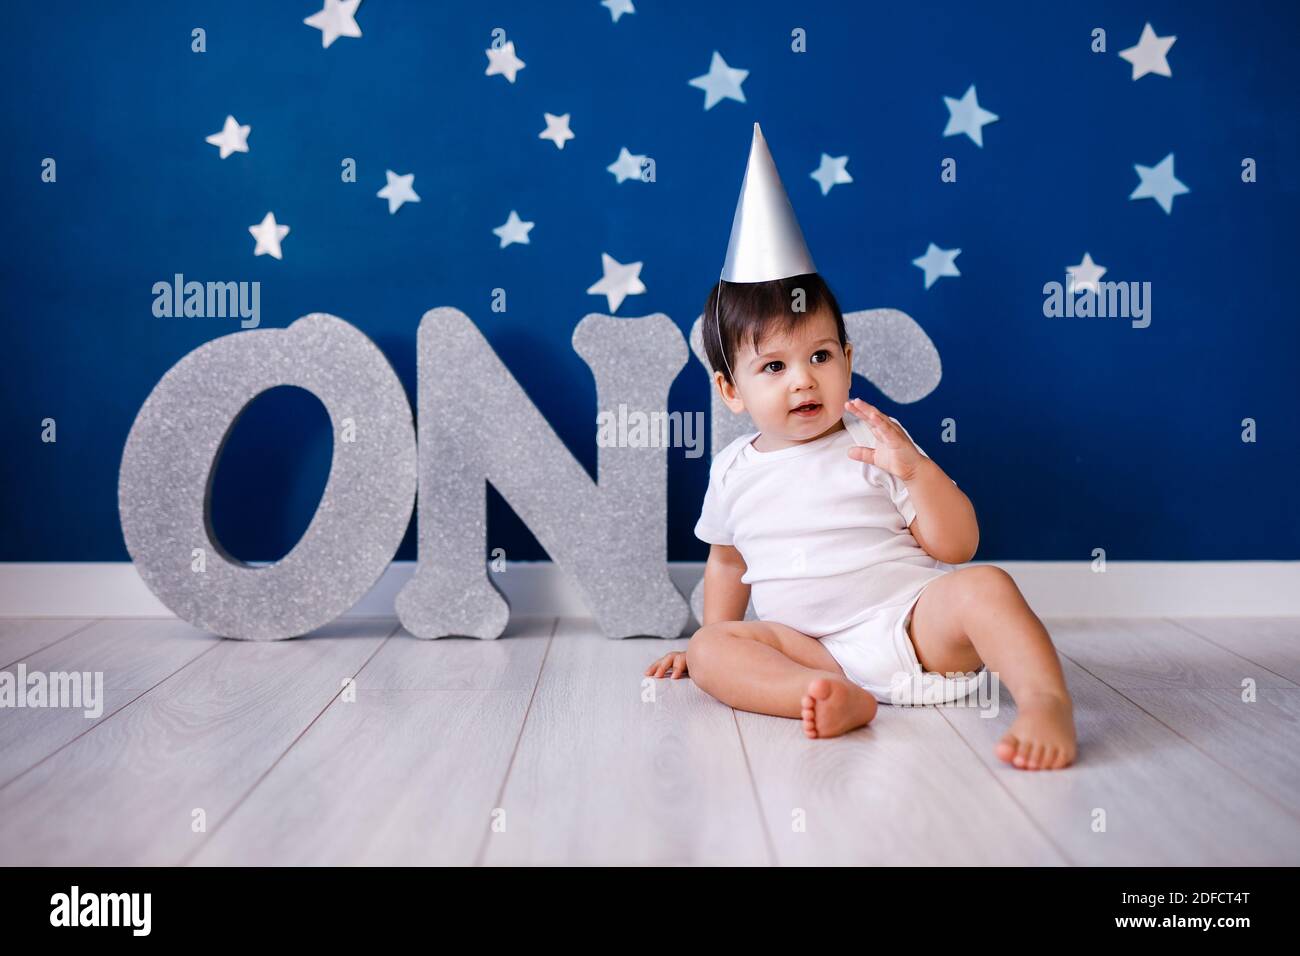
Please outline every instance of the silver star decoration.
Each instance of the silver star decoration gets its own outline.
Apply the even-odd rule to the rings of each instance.
[[[359,38],[363,35],[355,19],[355,14],[362,0],[324,0],[324,7],[318,12],[304,19],[305,24],[321,30],[322,47],[327,48],[339,37]]]
[[[376,193],[377,197],[387,199],[390,215],[395,213],[405,202],[420,202],[420,198],[413,189],[414,174],[399,175],[390,170],[385,170],[387,184]]]
[[[823,196],[828,194],[833,185],[851,183],[852,178],[845,168],[849,158],[848,156],[832,157],[822,152],[819,168],[809,175],[820,185]]]
[[[964,133],[982,149],[982,127],[999,119],[997,115],[980,107],[977,100],[975,86],[972,84],[960,100],[945,96],[944,101],[949,111],[949,118],[943,134],[945,137]]]
[[[1176,36],[1158,37],[1148,21],[1144,27],[1137,45],[1121,51],[1118,56],[1132,64],[1132,80],[1136,80],[1149,73],[1172,78],[1172,72],[1169,66],[1166,56],[1170,48],[1176,40]]]
[[[503,248],[512,243],[530,244],[529,233],[536,223],[522,221],[518,218],[516,211],[512,209],[506,223],[491,230],[501,239],[499,248]]]
[[[1170,153],[1154,167],[1149,167],[1133,164],[1140,178],[1140,183],[1130,195],[1129,199],[1153,198],[1168,215],[1172,213],[1173,197],[1191,192],[1189,188],[1174,176],[1174,154]]]
[[[913,260],[913,264],[922,269],[925,274],[925,289],[929,289],[937,279],[947,276],[952,277],[961,276],[953,261],[961,253],[960,249],[943,250],[932,243],[929,243],[927,251],[924,255]]]
[[[609,9],[613,22],[617,23],[622,15],[636,12],[631,0],[602,0],[601,5]]]
[[[539,138],[548,139],[554,142],[558,149],[563,149],[565,142],[575,138],[569,127],[571,113],[556,115],[544,112],[545,121],[547,125],[545,130],[539,134]]]
[[[590,294],[606,296],[610,313],[615,313],[627,295],[644,293],[647,289],[638,277],[643,263],[621,264],[606,253],[602,253],[602,261],[603,277],[586,291]]]
[[[525,63],[516,56],[513,40],[507,42],[498,48],[489,48],[485,52],[489,60],[489,64],[485,72],[486,76],[504,75],[509,82],[514,84],[517,72],[524,67]]]
[[[741,85],[748,75],[748,70],[729,67],[718,51],[713,51],[709,73],[690,79],[689,85],[702,89],[706,92],[704,109],[708,110],[725,98],[745,102],[745,98]]]
[[[251,130],[251,126],[245,125],[240,125],[232,115],[227,115],[222,130],[205,138],[205,142],[219,147],[219,157],[223,160],[234,152],[249,152],[247,138]]]
[[[287,225],[281,225],[277,223],[272,212],[268,212],[260,223],[248,227],[256,242],[254,254],[258,256],[265,254],[269,254],[277,259],[282,259],[281,240],[289,233],[290,229]]]
[[[1081,263],[1074,266],[1067,267],[1067,272],[1072,279],[1072,285],[1075,290],[1084,290],[1097,291],[1097,284],[1102,275],[1106,273],[1107,269],[1093,262],[1089,252],[1085,252]]]
[[[619,184],[628,179],[641,180],[642,164],[648,156],[637,154],[631,154],[626,147],[622,147],[618,159],[607,167],[607,171],[615,175]]]

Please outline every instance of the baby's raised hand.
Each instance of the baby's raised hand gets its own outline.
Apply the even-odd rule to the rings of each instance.
[[[687,675],[687,656],[685,651],[669,652],[649,666],[645,672],[645,676],[653,676],[657,678],[663,678],[667,669],[672,669],[672,679],[677,679]]]
[[[914,477],[924,457],[899,426],[873,406],[860,399],[853,399],[845,403],[845,408],[867,423],[877,441],[875,449],[855,445],[847,451],[850,458],[872,464],[906,481]]]

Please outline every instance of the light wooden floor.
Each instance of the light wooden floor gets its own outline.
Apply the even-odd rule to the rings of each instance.
[[[687,641],[606,640],[589,620],[517,618],[502,639],[419,641],[388,620],[342,621],[310,637],[268,644],[218,640],[179,622],[152,620],[0,620],[0,669],[103,671],[106,701],[102,717],[91,721],[78,710],[0,709],[0,864],[949,864],[1154,865],[1300,864],[1300,619],[1046,620],[1063,657],[1080,727],[1081,760],[1064,773],[1024,773],[996,761],[991,748],[1015,715],[1008,693],[992,720],[971,707],[882,708],[872,726],[835,740],[807,740],[796,721],[733,711],[684,681],[657,681],[648,699],[641,672],[654,657]],[[1259,688],[1253,704],[1241,700],[1247,677]],[[340,695],[348,677],[355,677],[355,702]],[[207,828],[195,833],[195,812],[202,810]]]

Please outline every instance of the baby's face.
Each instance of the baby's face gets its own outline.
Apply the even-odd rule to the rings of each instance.
[[[762,338],[756,351],[748,341],[743,342],[733,364],[737,389],[729,389],[720,373],[716,377],[724,399],[733,412],[748,411],[769,451],[812,440],[840,425],[851,384],[851,343],[841,350],[834,317],[825,310],[803,320],[790,336],[775,334]],[[811,402],[817,406],[810,412],[794,412],[795,408]]]

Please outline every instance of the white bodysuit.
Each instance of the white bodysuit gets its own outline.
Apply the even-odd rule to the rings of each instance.
[[[752,431],[728,445],[712,462],[708,488],[694,534],[705,542],[736,546],[747,566],[742,582],[751,585],[751,599],[759,620],[779,622],[821,641],[849,678],[883,701],[894,703],[938,703],[966,696],[975,686],[971,678],[947,678],[923,671],[907,632],[911,611],[924,587],[954,568],[925,553],[907,529],[916,514],[904,481],[876,466],[847,457],[854,443],[874,448],[875,440],[866,423],[847,411],[843,419],[846,427],[811,441],[770,452],[758,452],[751,443],[760,433]]]

